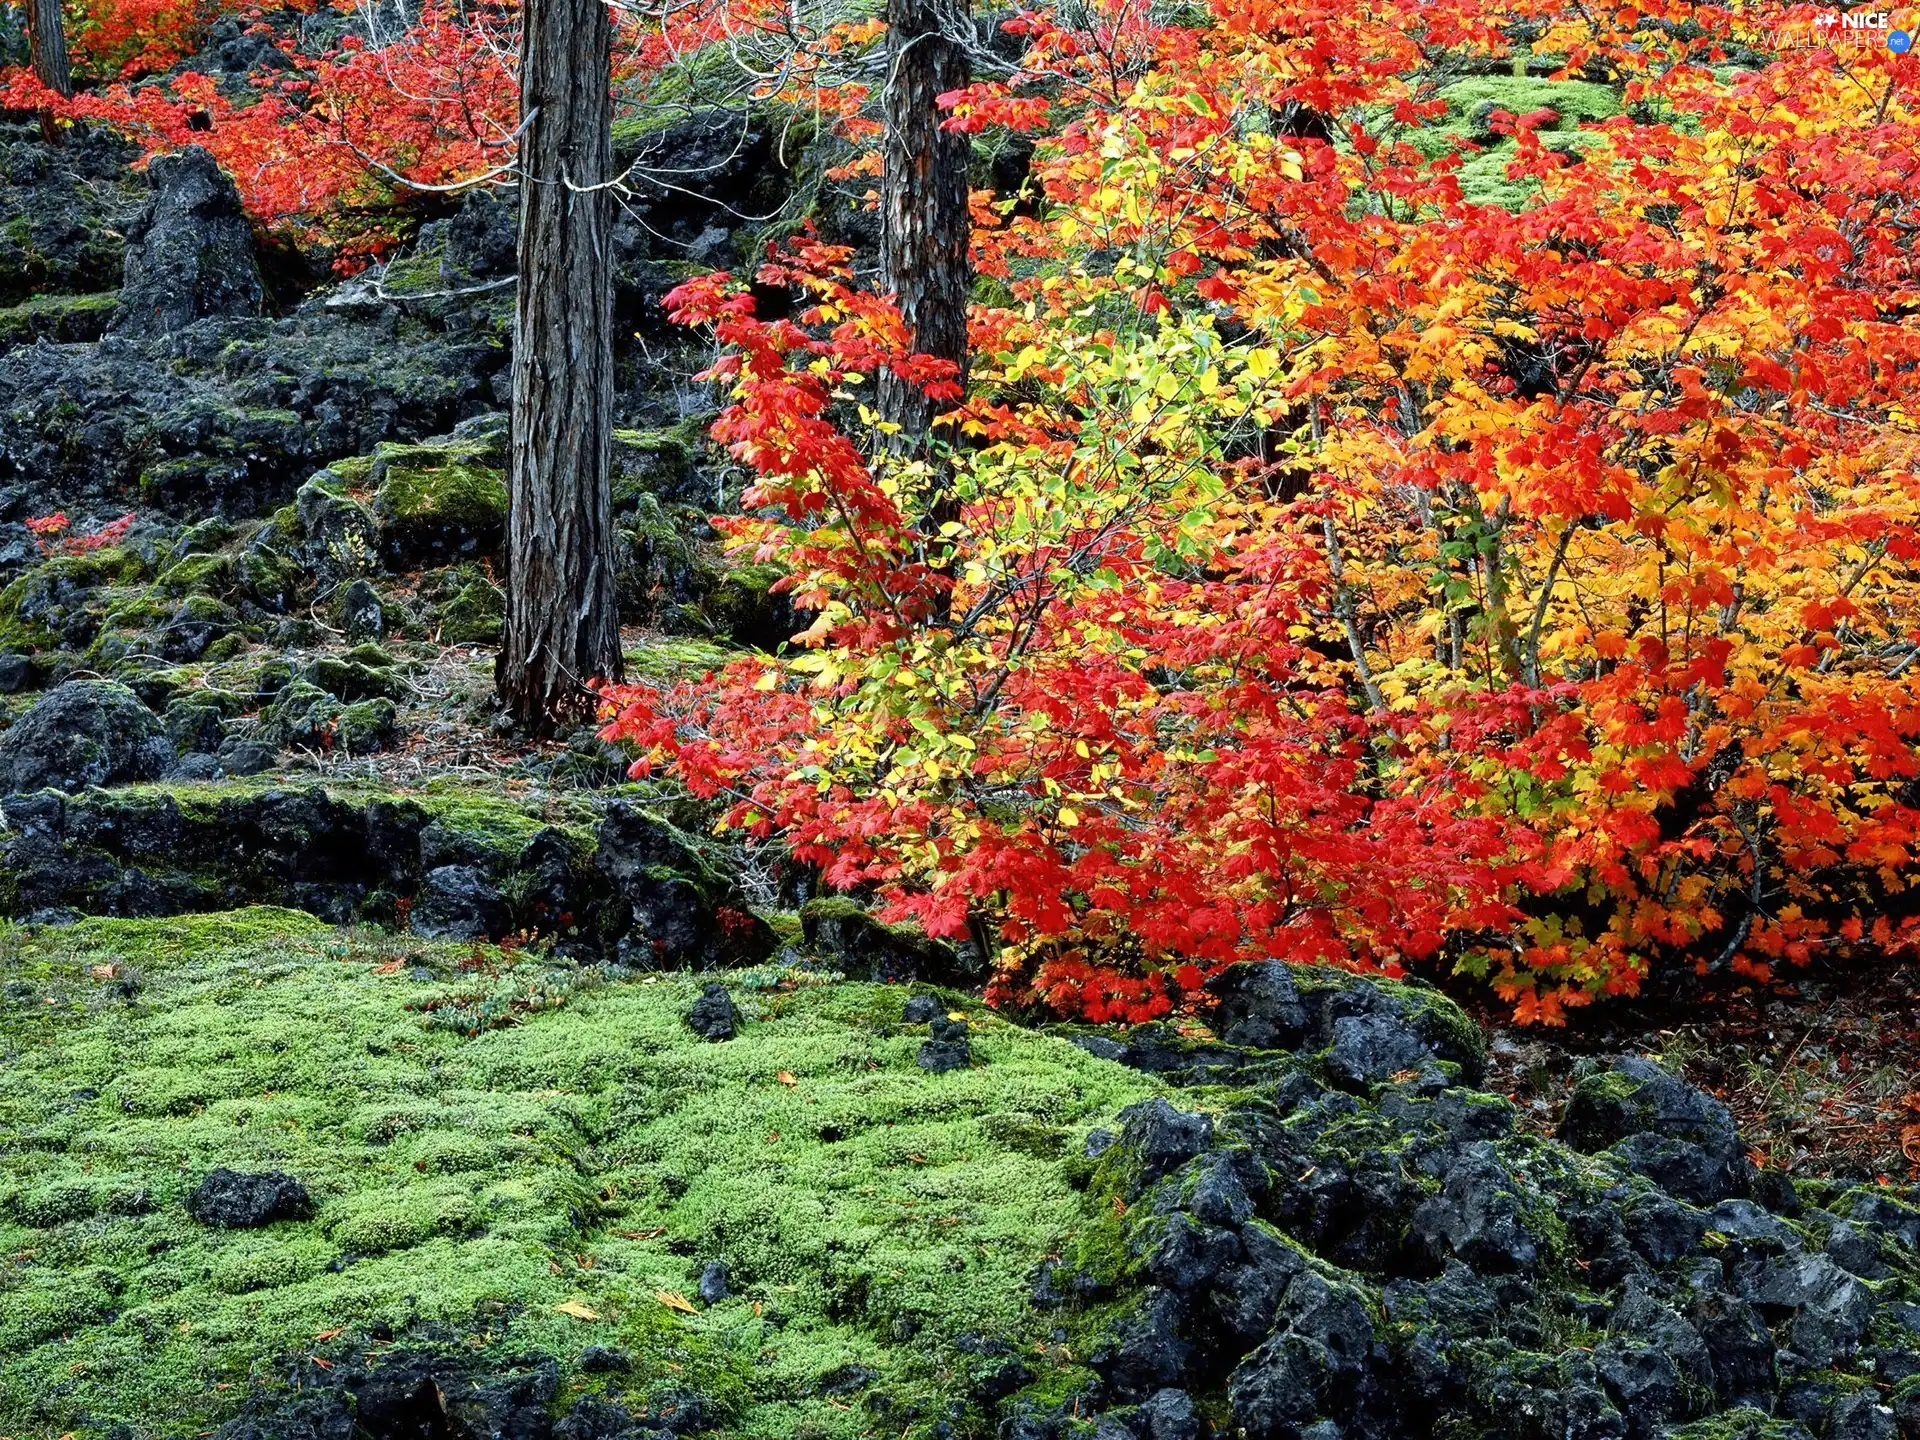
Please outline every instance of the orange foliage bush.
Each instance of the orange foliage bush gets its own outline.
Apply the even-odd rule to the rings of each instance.
[[[976,263],[1008,300],[975,309],[972,383],[941,465],[876,458],[843,429],[878,365],[901,365],[898,318],[852,288],[835,256],[811,250],[762,277],[813,296],[798,321],[763,321],[728,276],[681,292],[681,319],[714,329],[732,404],[714,432],[758,478],[729,534],[815,616],[792,655],[749,657],[700,685],[611,691],[607,732],[729,805],[727,826],[788,844],[841,888],[865,887],[936,934],[977,938],[997,959],[996,997],[1106,1019],[1164,1013],[1225,962],[1266,954],[1388,969],[1439,964],[1489,978],[1528,1020],[1639,986],[1655,965],[1764,972],[1820,951],[1920,943],[1920,477],[1920,289],[1908,219],[1920,208],[1920,70],[1888,52],[1795,48],[1751,69],[1717,73],[1733,46],[1770,43],[1743,11],[1665,4],[1592,12],[1531,3],[1321,6],[1265,0],[1169,26],[1144,7],[1099,6],[1078,30],[1039,16],[1025,79],[951,96],[957,126],[1048,123],[1027,205],[978,197]],[[1618,75],[1626,113],[1550,140],[1551,109],[1487,116],[1491,140],[1432,143],[1448,71],[1510,66],[1514,33],[1576,72]],[[1502,146],[1513,203],[1474,202],[1459,177],[1481,143]]]

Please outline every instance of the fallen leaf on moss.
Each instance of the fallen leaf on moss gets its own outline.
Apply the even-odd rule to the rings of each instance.
[[[679,1293],[664,1290],[654,1291],[655,1299],[668,1308],[688,1314],[698,1314],[698,1309]]]
[[[793,1087],[798,1084],[797,1078],[788,1070],[780,1070],[777,1076],[778,1081],[784,1086]]]
[[[598,1321],[601,1317],[589,1305],[577,1300],[564,1301],[553,1306],[555,1311],[583,1321]]]

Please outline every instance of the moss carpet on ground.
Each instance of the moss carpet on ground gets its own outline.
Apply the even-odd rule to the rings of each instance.
[[[834,1377],[855,1374],[894,1399],[893,1435],[948,1411],[969,1334],[1031,1345],[1025,1299],[1035,1262],[1064,1241],[1085,1203],[1073,1185],[1084,1132],[1153,1090],[1149,1079],[974,1010],[974,1067],[932,1076],[914,1062],[926,1028],[901,1023],[907,990],[769,969],[727,977],[747,1021],[736,1039],[708,1044],[684,1024],[698,982],[336,930],[294,911],[259,909],[162,921],[89,921],[0,937],[0,1436],[102,1435],[121,1421],[142,1437],[207,1433],[253,1392],[385,1347],[460,1346],[477,1356],[554,1355],[564,1376],[557,1409],[591,1388],[629,1397],[666,1384],[693,1386],[721,1410],[724,1435],[837,1437],[871,1433],[871,1409],[839,1397]],[[312,1216],[245,1230],[211,1229],[188,1216],[184,1200],[213,1168],[289,1172],[311,1193]],[[577,1366],[587,1345],[623,1348],[632,1368],[611,1378]],[[725,1262],[733,1295],[709,1306],[695,1297],[703,1264]]]

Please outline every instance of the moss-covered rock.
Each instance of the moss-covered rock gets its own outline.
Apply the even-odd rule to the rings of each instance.
[[[771,564],[721,567],[707,576],[700,599],[675,611],[675,625],[763,650],[775,650],[788,642],[803,626],[787,596],[773,589],[786,573]]]
[[[419,594],[425,608],[425,622],[429,633],[437,633],[442,643],[452,645],[489,645],[498,643],[504,631],[504,595],[479,565],[465,565],[439,570],[422,579]]]
[[[343,473],[345,462],[337,463],[312,477],[298,490],[293,507],[302,538],[301,553],[306,562],[325,577],[338,580],[369,573],[378,565],[380,553],[380,527],[371,511],[351,495],[352,476]]]
[[[661,501],[693,501],[717,508],[718,496],[695,491],[694,454],[699,441],[697,421],[667,430],[616,430],[613,435],[613,501],[616,513],[632,510],[649,496]]]
[[[503,542],[508,500],[497,447],[484,440],[465,441],[447,440],[413,445],[383,445],[375,454],[371,480],[377,487],[372,506],[381,526],[381,548],[389,564],[401,567],[452,561],[493,554]]]
[[[376,645],[362,645],[345,655],[321,655],[299,667],[297,678],[328,690],[347,701],[359,701],[372,698],[396,698],[398,682],[389,654]]]
[[[945,985],[966,985],[984,978],[984,966],[964,967],[952,946],[930,938],[911,926],[884,923],[847,897],[821,897],[808,902],[799,912],[805,943],[829,959],[835,968],[851,976],[895,983],[916,980]]]
[[[24,653],[56,647],[82,651],[92,641],[113,598],[114,588],[140,579],[147,563],[129,547],[115,546],[86,554],[53,556],[35,565],[0,590],[0,647]]]
[[[85,295],[47,295],[35,296],[17,305],[0,310],[0,350],[33,343],[42,339],[57,344],[79,343],[97,340],[104,333],[118,300],[117,290]]]
[[[158,717],[124,686],[97,680],[71,681],[42,697],[0,737],[0,794],[15,795],[50,788],[64,791],[155,778],[172,761],[173,751]]]

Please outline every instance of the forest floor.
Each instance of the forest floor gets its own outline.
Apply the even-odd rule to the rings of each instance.
[[[1735,977],[1700,984],[1685,1000],[1618,1000],[1573,1013],[1571,1025],[1559,1030],[1513,1029],[1499,1001],[1482,993],[1459,996],[1490,1033],[1488,1087],[1513,1098],[1530,1126],[1547,1131],[1557,1122],[1574,1082],[1604,1056],[1625,1052],[1649,1054],[1721,1100],[1734,1113],[1756,1163],[1801,1175],[1845,1175],[1903,1180],[1920,1177],[1920,963],[1908,962],[1783,970],[1765,984]]]

